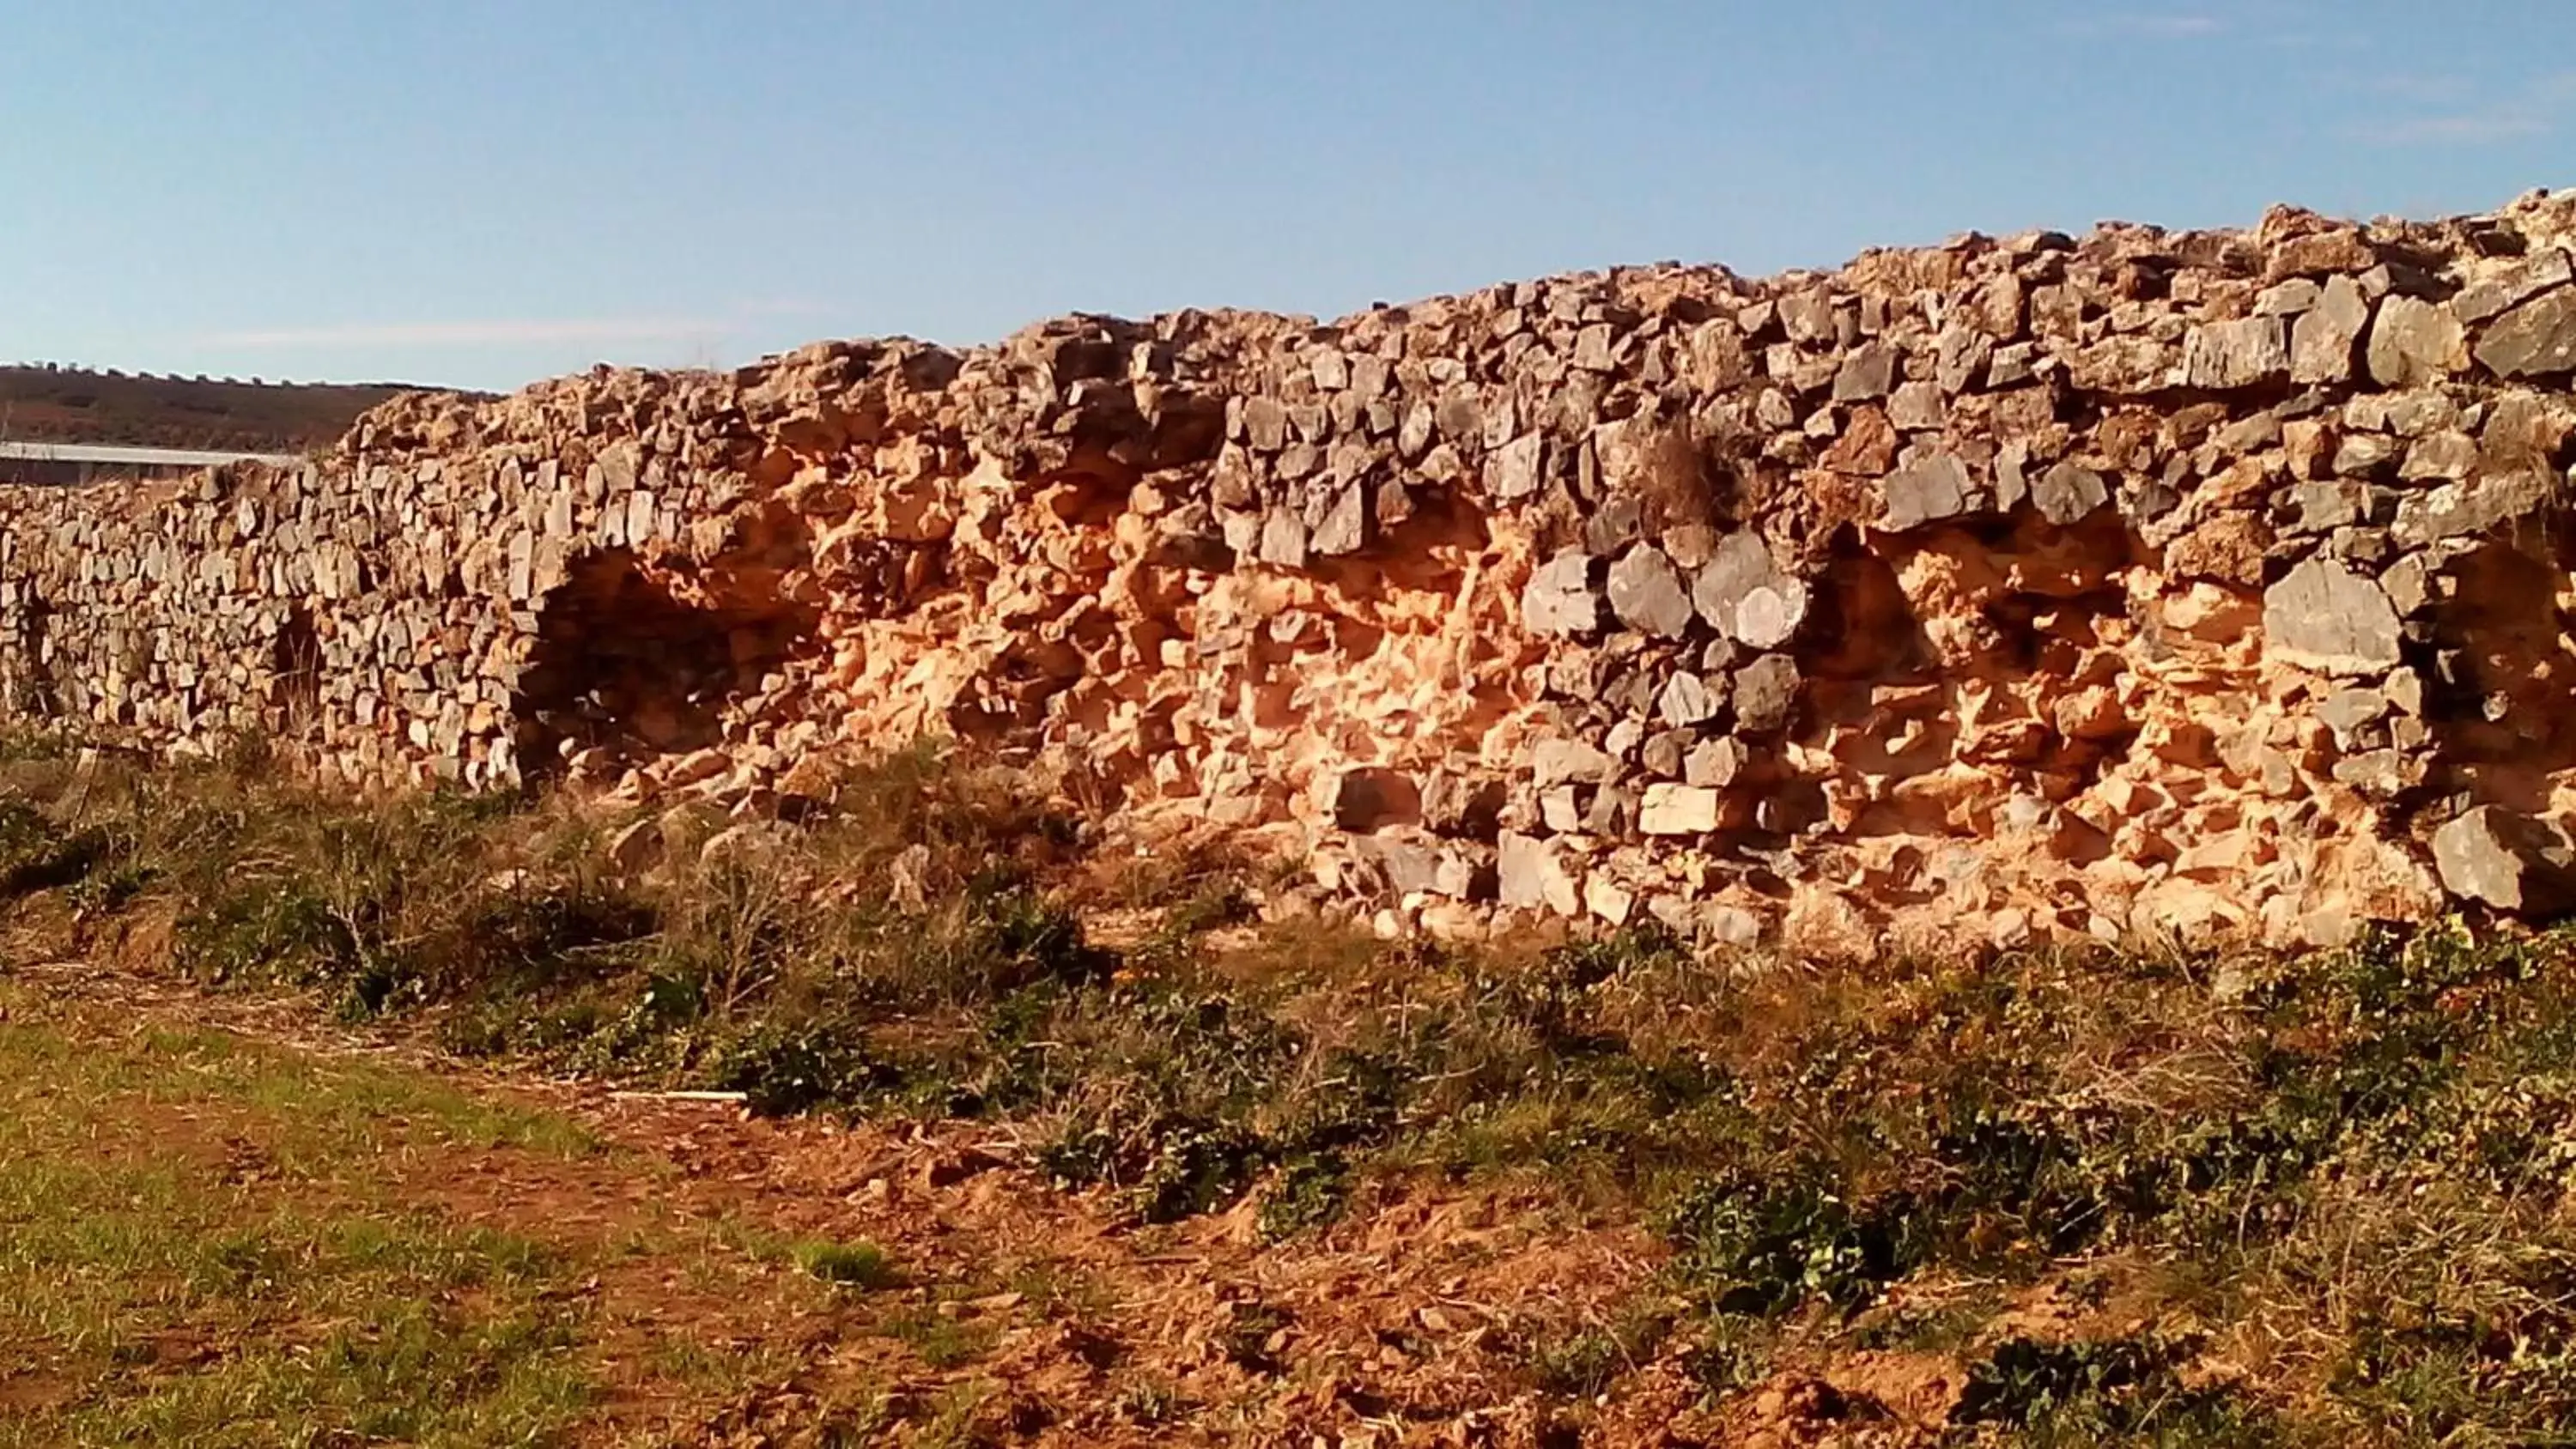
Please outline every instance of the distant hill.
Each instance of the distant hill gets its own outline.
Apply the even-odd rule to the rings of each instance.
[[[391,384],[296,384],[137,375],[36,365],[0,366],[0,440],[294,453],[331,445],[360,414],[406,388]]]

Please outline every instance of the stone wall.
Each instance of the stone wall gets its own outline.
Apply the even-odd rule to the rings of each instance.
[[[2561,506],[2576,425],[2576,201],[2534,194],[2493,217],[2357,226],[2283,208],[2246,233],[2122,227],[1866,254],[1838,272],[1748,280],[1712,267],[1657,266],[1523,283],[1339,320],[1189,311],[1142,323],[1078,316],[963,352],[906,341],[822,344],[727,375],[599,371],[486,403],[412,395],[370,413],[332,456],[298,469],[233,468],[181,483],[0,494],[0,706],[164,749],[206,749],[247,728],[292,738],[320,770],[356,783],[544,781],[635,798],[688,793],[767,819],[822,793],[836,755],[940,733],[1043,767],[1078,801],[1128,829],[1229,828],[1312,862],[1319,890],[1428,928],[1469,931],[1522,913],[1662,922],[1704,938],[1860,952],[1900,943],[2174,932],[2303,944],[2468,897],[2530,914],[2563,906],[2576,756],[2576,649],[2563,631],[2575,555]]]

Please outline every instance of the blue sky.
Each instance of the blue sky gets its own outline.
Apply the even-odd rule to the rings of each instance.
[[[1333,315],[1370,304],[1617,261],[1716,260],[1749,272],[1838,263],[1862,247],[2118,217],[2175,225],[2248,224],[2276,198],[2356,216],[2484,210],[2533,185],[2576,185],[2576,2],[2555,0],[2206,0],[2161,7],[2054,0],[1559,0],[924,0],[914,3],[622,0],[0,0],[0,357],[191,373],[507,386],[600,361],[726,365],[818,337],[895,333],[977,343],[1052,313],[1240,305]]]

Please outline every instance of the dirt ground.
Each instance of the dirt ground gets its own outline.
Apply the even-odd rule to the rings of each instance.
[[[1106,1191],[1063,1192],[1044,1178],[1021,1142],[983,1126],[754,1120],[732,1103],[635,1095],[475,1072],[421,1050],[317,1030],[305,1004],[204,996],[166,979],[78,962],[12,970],[9,1022],[36,1019],[82,1053],[117,1053],[141,1034],[187,1031],[237,1040],[299,1072],[352,1062],[572,1125],[602,1148],[572,1155],[411,1129],[401,1116],[337,1171],[365,1179],[374,1208],[537,1242],[588,1264],[582,1355],[591,1388],[564,1441],[748,1445],[823,1443],[1502,1445],[1889,1442],[1933,1431],[1955,1393],[1936,1362],[1850,1364],[1844,1387],[1784,1377],[1720,1415],[1703,1409],[1680,1344],[1590,1372],[1616,1381],[1589,1400],[1533,1379],[1532,1362],[1553,1344],[1617,1342],[1619,1326],[1652,1309],[1660,1246],[1639,1223],[1585,1220],[1562,1191],[1396,1181],[1371,1184],[1339,1223],[1280,1244],[1262,1242],[1249,1208],[1160,1227],[1134,1223]],[[290,1122],[255,1104],[156,1088],[133,1105],[132,1129],[158,1159],[198,1164],[255,1189]],[[881,1286],[824,1291],[760,1244],[872,1243],[893,1269]],[[59,1405],[115,1389],[0,1361],[0,1401]],[[319,1201],[344,1197],[344,1182],[281,1178],[276,1191]],[[718,1368],[679,1379],[659,1368],[677,1347]],[[1854,1419],[1856,1375],[1874,1381],[1867,1419]]]

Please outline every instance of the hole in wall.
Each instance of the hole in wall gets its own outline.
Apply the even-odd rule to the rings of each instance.
[[[318,632],[308,611],[297,605],[281,623],[271,648],[272,699],[281,732],[290,737],[301,737],[318,721],[320,710],[322,652]]]
[[[31,599],[20,609],[16,623],[15,657],[8,679],[7,704],[11,712],[25,717],[47,719],[58,717],[63,711],[48,653],[51,606],[42,599]]]
[[[682,576],[646,567],[632,550],[615,549],[588,556],[571,566],[569,579],[541,600],[535,646],[513,702],[527,774],[538,779],[561,772],[569,755],[599,747],[633,758],[693,751],[720,743],[726,706],[760,689],[762,679],[813,641],[819,618],[813,608],[780,599],[773,590],[729,588],[721,575]]]

